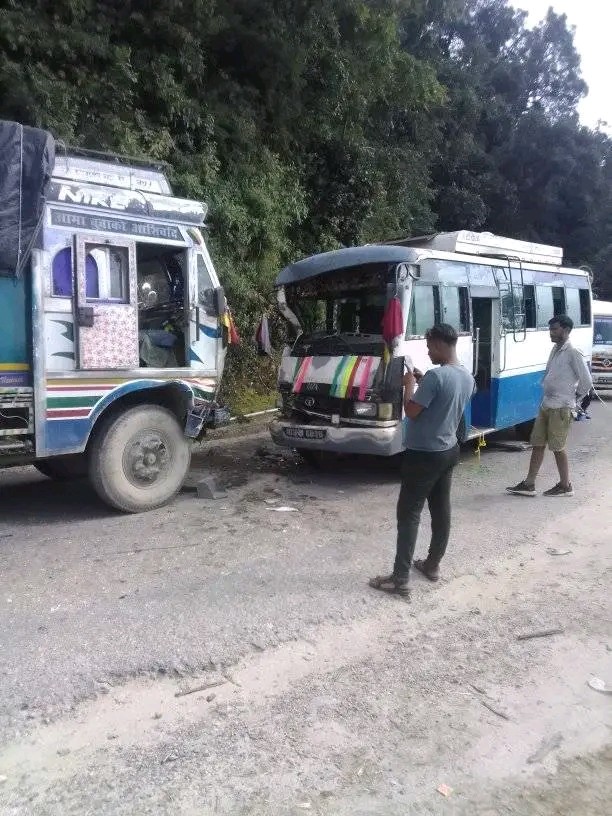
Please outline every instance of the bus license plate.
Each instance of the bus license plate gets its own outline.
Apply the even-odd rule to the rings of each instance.
[[[323,429],[314,429],[295,427],[284,427],[284,433],[288,438],[298,439],[321,440],[325,438],[327,431]]]

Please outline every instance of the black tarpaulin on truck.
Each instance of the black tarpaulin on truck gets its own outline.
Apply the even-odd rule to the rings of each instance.
[[[55,146],[54,139],[48,132],[16,123],[0,120],[0,277],[20,277],[28,259],[42,221],[46,192],[54,166]]]

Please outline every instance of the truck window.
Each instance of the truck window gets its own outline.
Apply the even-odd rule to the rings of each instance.
[[[216,317],[216,313],[214,303],[214,289],[211,277],[204,258],[201,254],[197,253],[198,299],[199,305],[204,308],[208,317]]]
[[[72,252],[70,247],[65,247],[56,253],[53,259],[52,266],[51,295],[54,297],[71,298],[73,294]],[[97,266],[92,256],[88,254],[86,260],[86,296],[90,299],[95,299],[99,297],[98,274]]]
[[[96,269],[97,287],[93,287],[89,293],[86,292],[87,300],[92,300],[114,301],[122,303],[129,303],[129,251],[126,247],[101,246],[93,244],[86,244],[87,256],[92,258]]]

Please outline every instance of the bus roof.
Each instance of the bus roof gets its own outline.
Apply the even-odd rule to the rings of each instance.
[[[594,299],[592,303],[592,310],[594,317],[608,316],[612,316],[612,302],[597,300]]]
[[[277,287],[296,283],[326,274],[330,274],[343,268],[371,264],[400,263],[404,262],[412,263],[414,259],[414,253],[413,248],[389,245],[364,245],[366,246],[344,248],[314,255],[287,266],[278,275],[275,283]]]

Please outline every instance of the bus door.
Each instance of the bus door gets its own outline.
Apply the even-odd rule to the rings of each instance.
[[[492,388],[493,372],[496,355],[494,340],[494,328],[496,311],[498,300],[489,297],[472,296],[473,338],[474,365],[473,370],[476,383],[477,391],[472,400],[471,421],[474,427],[490,428],[494,426],[495,414],[494,397]]]

